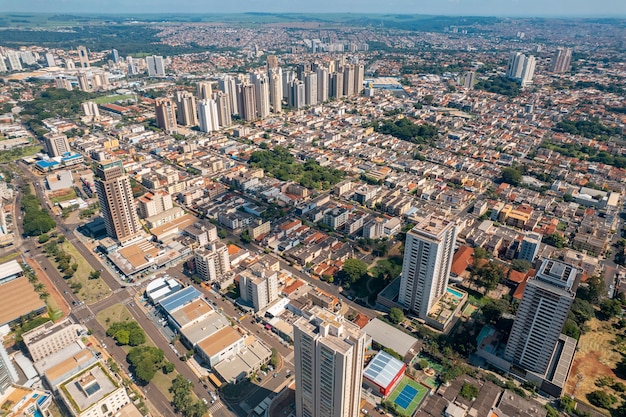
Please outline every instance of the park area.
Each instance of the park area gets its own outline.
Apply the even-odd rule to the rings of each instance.
[[[619,364],[624,362],[624,356],[620,351],[626,347],[623,342],[617,342],[620,330],[616,329],[614,323],[603,321],[594,318],[586,322],[590,329],[580,337],[572,367],[566,387],[565,392],[580,401],[589,404],[587,395],[598,390],[603,390],[619,399],[622,394],[612,389],[617,383],[626,384],[626,375],[615,371],[625,367]],[[613,381],[603,385],[603,381]]]
[[[130,322],[134,320],[133,317],[127,308],[121,304],[116,304],[99,312],[96,316],[97,321],[106,329],[108,329],[112,323],[126,322]],[[173,396],[169,389],[174,379],[179,373],[175,371],[166,374],[162,370],[158,370],[151,381],[166,398],[172,402]],[[145,346],[156,347],[153,341],[146,335]],[[126,345],[120,347],[128,354],[131,349],[131,347],[127,345]]]
[[[387,403],[393,405],[394,410],[398,415],[407,416],[412,416],[425,398],[429,391],[429,388],[405,376],[391,394],[388,398]]]

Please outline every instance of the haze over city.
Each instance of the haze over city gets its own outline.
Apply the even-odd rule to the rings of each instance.
[[[553,0],[549,1],[535,0],[447,0],[439,1],[417,0],[342,0],[338,1],[324,0],[312,2],[285,0],[238,0],[233,2],[194,0],[169,1],[165,0],[95,0],[91,1],[77,0],[29,0],[18,2],[11,0],[1,0],[0,11],[32,13],[109,13],[113,14],[140,13],[231,13],[257,12],[280,13],[382,13],[479,16],[580,17],[618,17],[626,15],[626,2],[618,0]]]

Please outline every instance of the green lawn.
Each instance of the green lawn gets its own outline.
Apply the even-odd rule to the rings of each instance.
[[[398,385],[388,398],[388,402],[394,403],[398,410],[402,411],[406,416],[412,416],[415,412],[425,397],[428,393],[429,389],[423,385],[416,382],[409,378],[405,376]],[[400,407],[395,401],[399,395],[407,385],[413,387],[417,392],[417,393],[409,405],[405,408]]]
[[[38,145],[32,145],[19,148],[15,148],[10,150],[6,150],[0,151],[0,163],[15,161],[21,159],[25,157],[31,156],[42,150],[42,146]]]
[[[77,198],[77,196],[76,192],[74,188],[70,188],[64,194],[58,193],[53,193],[49,194],[51,195],[50,201],[54,204],[70,200]]]
[[[58,246],[71,256],[73,261],[79,266],[76,272],[70,281],[82,284],[82,288],[77,295],[83,301],[88,304],[95,302],[111,294],[111,290],[101,278],[95,279],[89,279],[89,275],[93,270],[86,260],[70,242],[67,240]]]
[[[97,321],[106,329],[108,328],[111,323],[118,322],[128,321],[133,320],[133,317],[124,304],[116,304],[99,312],[96,316]]]
[[[120,101],[123,101],[131,99],[133,100],[135,99],[135,95],[129,94],[125,95],[121,95],[105,96],[98,97],[92,100],[98,104],[103,104],[112,103]]]

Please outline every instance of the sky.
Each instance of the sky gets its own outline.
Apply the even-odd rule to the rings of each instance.
[[[0,0],[0,12],[81,13],[111,13],[122,14],[145,13],[230,13],[253,12],[292,13],[395,13],[445,15],[499,16],[552,16],[565,17],[569,16],[582,17],[626,17],[626,0],[233,0],[229,1],[217,0]]]

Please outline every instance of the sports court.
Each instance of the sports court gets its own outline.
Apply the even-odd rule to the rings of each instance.
[[[417,409],[428,392],[429,390],[427,387],[405,376],[392,393],[389,400],[397,405],[397,406],[404,414],[409,416],[413,414]]]

